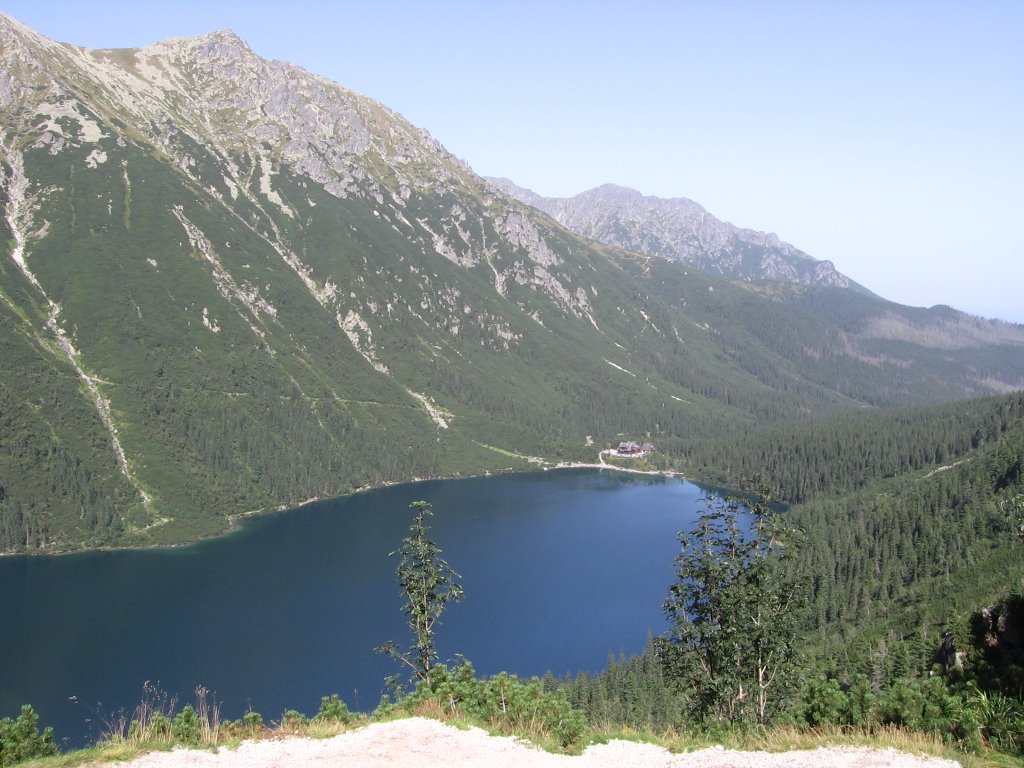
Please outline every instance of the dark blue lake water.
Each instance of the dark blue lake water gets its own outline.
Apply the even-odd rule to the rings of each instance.
[[[684,481],[591,470],[563,471],[417,483],[381,489],[250,520],[230,535],[177,549],[85,553],[56,557],[0,557],[3,608],[0,614],[0,716],[15,716],[21,703],[31,703],[62,741],[74,746],[99,737],[104,727],[97,714],[134,709],[148,680],[188,704],[198,684],[215,692],[225,717],[238,718],[250,707],[274,721],[289,707],[314,714],[323,695],[336,692],[353,708],[369,710],[379,703],[384,677],[399,671],[396,663],[371,651],[384,641],[408,642],[391,553],[409,531],[411,501],[425,499],[434,505],[433,537],[464,581],[465,600],[448,608],[437,635],[442,660],[464,654],[483,675],[505,670],[523,675],[601,670],[610,654],[642,652],[648,635],[666,628],[661,609],[678,551],[676,533],[695,518],[704,490]]]

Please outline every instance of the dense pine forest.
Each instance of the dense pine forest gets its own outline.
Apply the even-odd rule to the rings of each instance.
[[[712,437],[678,446],[685,465],[692,468],[692,476],[731,488],[757,477],[770,485],[777,499],[793,504],[846,494],[878,481],[952,463],[981,447],[1000,440],[1024,419],[1024,394],[1017,394],[924,407],[870,410],[811,421],[802,421],[764,429],[748,428],[727,436]]]
[[[790,505],[781,516],[802,532],[791,568],[802,580],[798,653],[786,670],[789,684],[781,690],[776,723],[867,728],[893,726],[926,731],[968,750],[986,745],[1012,754],[1024,749],[1024,420],[1024,398],[1018,394],[923,410],[840,418],[829,424],[786,430],[753,441],[736,458],[737,466],[775,466],[768,457],[790,457],[789,471],[771,479],[784,495],[815,500]],[[693,721],[694,688],[678,685],[654,641],[641,657],[611,659],[605,672],[560,681],[570,700],[596,720],[654,730]],[[835,461],[835,471],[822,473],[822,454]],[[813,486],[799,483],[806,476],[814,477]]]

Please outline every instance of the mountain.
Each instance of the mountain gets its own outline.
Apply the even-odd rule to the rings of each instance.
[[[643,195],[636,190],[607,183],[569,198],[545,198],[504,178],[487,178],[494,186],[524,203],[544,212],[575,233],[603,243],[646,254],[680,261],[702,271],[738,280],[774,280],[806,285],[848,288],[862,292],[868,291],[836,270],[832,262],[816,260],[772,234],[741,228],[719,220],[694,201],[684,198],[666,199]]]
[[[941,402],[1024,387],[1024,328],[970,317],[949,309],[914,310],[841,288],[736,283],[582,238],[485,182],[426,133],[372,100],[287,63],[263,60],[230,31],[132,49],[91,50],[50,40],[0,14],[0,550],[60,551],[85,546],[169,544],[219,533],[238,515],[403,480],[533,467],[593,458],[596,448],[650,435],[665,462],[698,451],[709,435],[863,408]]]

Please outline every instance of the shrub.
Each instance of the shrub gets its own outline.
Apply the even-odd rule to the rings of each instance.
[[[158,710],[149,713],[145,719],[133,719],[129,727],[128,738],[133,741],[142,742],[152,739],[165,739],[171,737],[173,723],[170,717]]]
[[[962,713],[963,703],[949,688],[941,678],[901,679],[878,694],[881,723],[896,725],[915,730],[944,734],[952,732]]]
[[[264,726],[263,718],[259,712],[249,711],[242,717],[240,722],[243,728],[250,732],[254,736],[260,733]]]
[[[854,726],[866,726],[870,724],[875,716],[876,702],[877,698],[872,689],[870,682],[865,676],[861,675],[854,678],[846,693],[842,723]]]
[[[264,729],[264,722],[262,716],[259,712],[249,711],[241,719],[225,722],[222,732],[226,737],[231,738],[253,739],[259,737]]]
[[[970,708],[977,719],[980,732],[991,747],[1009,752],[1024,752],[1024,702],[999,692],[987,692],[975,689],[969,700]]]
[[[309,724],[309,718],[304,714],[294,709],[289,709],[282,715],[281,726],[282,730],[290,730],[294,731],[299,730]]]
[[[857,727],[871,729],[880,726],[892,726],[935,735],[968,751],[981,747],[983,735],[993,747],[1012,751],[1016,742],[1012,701],[987,697],[979,692],[975,697],[966,699],[939,677],[919,678],[899,678],[876,693],[872,691],[869,681],[862,676],[857,677],[847,686],[841,687],[835,679],[818,676],[807,681],[794,716],[813,727],[824,725]]]
[[[202,729],[200,719],[195,708],[187,704],[173,719],[171,731],[176,743],[192,745],[199,743]]]
[[[472,665],[468,660],[450,669],[444,665],[435,666],[428,681],[420,682],[412,694],[401,701],[399,705],[410,709],[433,702],[447,715],[464,717],[485,724],[490,724],[512,732],[554,737],[564,747],[577,742],[587,723],[585,715],[571,706],[563,689],[545,690],[540,678],[525,680],[506,673],[478,680]]]
[[[346,724],[352,721],[353,716],[344,701],[341,700],[338,694],[334,694],[322,697],[320,708],[314,719],[323,722],[334,722]]]
[[[843,715],[847,702],[847,697],[841,689],[837,680],[819,676],[808,681],[803,693],[802,710],[802,718],[809,725],[813,727],[828,724],[843,724]]]
[[[834,678],[817,675],[805,683],[795,715],[801,721],[813,727],[827,725],[865,727],[881,724],[876,695],[872,690],[869,681],[863,676],[856,677],[849,685],[843,686]],[[893,708],[890,701],[889,715],[896,718],[891,722],[902,722],[903,716],[898,708]]]
[[[38,727],[38,716],[30,705],[23,705],[19,717],[13,719],[8,717],[0,719],[0,766],[9,766],[30,758],[54,755],[57,751],[52,728],[48,727],[40,734]]]

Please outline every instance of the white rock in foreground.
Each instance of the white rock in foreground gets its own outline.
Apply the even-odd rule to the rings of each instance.
[[[115,768],[181,768],[199,766],[218,768],[301,768],[305,766],[343,766],[347,768],[466,768],[484,766],[491,768],[893,768],[960,768],[957,762],[938,758],[913,756],[892,750],[841,747],[783,753],[741,752],[716,747],[677,755],[654,745],[620,741],[589,747],[581,757],[549,754],[514,738],[491,736],[477,728],[462,730],[426,718],[412,718],[373,725],[325,740],[300,739],[270,740],[243,743],[237,750],[222,749],[217,753],[193,750],[153,753],[126,763],[117,763]]]

